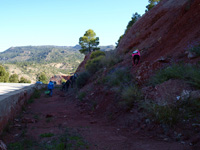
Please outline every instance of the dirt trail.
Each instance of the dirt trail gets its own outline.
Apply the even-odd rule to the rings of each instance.
[[[105,122],[100,119],[93,117],[87,113],[82,111],[80,107],[77,105],[77,101],[74,94],[68,92],[64,97],[62,92],[55,88],[54,92],[53,97],[49,97],[42,95],[39,99],[35,99],[35,101],[27,106],[26,110],[17,118],[7,132],[3,137],[3,141],[7,144],[16,142],[9,149],[21,149],[16,147],[20,145],[20,141],[27,139],[36,141],[37,144],[34,145],[32,141],[28,147],[26,142],[26,150],[30,145],[31,149],[58,149],[62,150],[65,146],[66,149],[66,144],[61,144],[57,147],[49,146],[50,145],[65,132],[66,128],[70,133],[71,138],[69,138],[68,143],[71,149],[79,149],[83,150],[87,149],[96,150],[186,150],[190,149],[190,147],[174,142],[169,142],[161,141],[153,139],[143,136],[139,134],[131,134],[124,130],[119,127],[117,127]],[[54,135],[52,137],[48,137],[42,138],[43,133],[50,133]],[[39,145],[49,145],[44,147]],[[73,141],[72,140],[76,140],[76,143]],[[75,136],[73,135],[78,135],[79,137]]]

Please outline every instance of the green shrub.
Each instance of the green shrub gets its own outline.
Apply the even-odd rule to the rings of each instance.
[[[37,76],[37,80],[43,82],[44,84],[48,84],[48,80],[46,75],[43,71],[41,74]]]
[[[184,72],[183,65],[179,65],[175,64],[175,65],[170,66],[164,69],[160,70],[152,77],[151,76],[150,83],[150,84],[154,85],[162,83],[168,80],[173,78],[176,79],[174,78],[182,79],[183,77]]]
[[[176,107],[172,105],[161,105],[157,104],[154,102],[140,102],[140,107],[144,109],[144,110],[147,114],[147,117],[154,121],[158,123],[167,125],[171,126],[176,124],[181,118],[180,116],[178,107]]]
[[[106,52],[106,54],[104,58],[102,58],[101,62],[103,66],[110,67],[111,67],[118,63],[122,61],[121,57],[115,52],[117,51],[110,51]]]
[[[57,145],[56,146],[56,150],[65,150],[66,145],[64,144],[66,143],[62,142]]]
[[[66,130],[65,132],[60,135],[55,135],[51,133],[48,133],[40,134],[40,137],[43,138],[53,137],[53,140],[52,138],[50,143],[48,139],[42,139],[42,141],[38,141],[21,138],[19,139],[14,143],[9,143],[7,144],[8,148],[8,150],[31,150],[35,149],[40,150],[66,150],[64,149],[73,150],[79,150],[77,149],[84,150],[89,149],[89,144],[79,135],[75,132],[69,131],[71,130]]]
[[[90,56],[90,59],[92,59],[96,58],[100,56],[105,56],[105,52],[98,50],[97,51],[93,51]]]
[[[130,85],[130,86],[123,88],[121,95],[121,96],[123,100],[121,103],[130,108],[132,108],[132,107],[136,101],[137,102],[139,100],[141,100],[142,96],[142,94],[138,87],[136,86]]]
[[[32,95],[31,94],[31,98],[35,99],[40,98],[41,94],[39,90],[35,89]]]
[[[106,83],[108,83],[108,85],[113,86],[127,85],[131,84],[132,77],[128,69],[129,68],[118,68],[116,69],[111,71],[111,73],[104,78],[103,81]]]
[[[13,74],[9,77],[9,81],[12,83],[18,83],[19,81],[19,79],[17,78],[19,78],[17,74]]]
[[[19,83],[31,83],[31,81],[23,77],[21,77]]]
[[[35,99],[31,98],[26,102],[29,104],[33,103],[35,101],[33,100]]]
[[[81,102],[83,99],[86,95],[86,93],[85,92],[81,92],[78,94],[78,98]]]
[[[84,72],[80,73],[80,74],[77,79],[76,83],[78,88],[81,88],[86,84],[90,77],[90,74],[87,72]]]
[[[200,100],[198,99],[188,99],[186,100],[182,100],[170,105],[161,105],[157,104],[154,102],[140,102],[140,107],[144,109],[145,112],[147,112],[147,116],[149,117],[156,122],[167,125],[172,126],[184,120],[193,120],[194,123],[200,123],[200,119],[198,117],[200,114]]]
[[[44,138],[47,137],[51,137],[55,135],[52,133],[43,133],[45,134],[40,134],[40,137]]]
[[[135,102],[142,99],[142,94],[137,86],[137,84],[134,79],[132,75],[130,73],[129,68],[115,68],[109,72],[107,76],[102,79],[101,78],[101,82],[107,85],[112,88],[113,91],[117,94],[119,99],[117,100],[120,100],[118,104],[124,108],[127,109],[131,109]]]
[[[190,66],[188,65],[185,69],[184,78],[187,82],[194,86],[198,88],[200,88],[200,67],[196,66]]]
[[[19,142],[14,142],[16,143],[12,143],[8,145],[8,150],[24,150],[24,148],[23,144]]]
[[[200,123],[200,121],[198,117],[200,114],[200,99],[189,99],[191,98],[184,100],[179,102],[178,105],[179,108],[181,108],[180,111],[181,109],[180,114],[182,114],[184,118],[185,119],[189,119],[194,118],[192,119],[196,118],[199,122],[197,123]]]
[[[161,106],[157,104],[155,104],[154,106],[153,104],[152,110],[153,108],[152,112],[153,118],[160,123],[170,125],[170,126],[176,124],[179,120],[180,118],[178,114],[178,109],[175,107],[166,105],[162,106]]]
[[[32,147],[34,144],[34,142],[32,140],[24,139],[21,141],[8,144],[8,148],[7,146],[8,150],[26,150],[29,149],[27,150],[32,149]]]
[[[85,66],[86,70],[90,72],[90,73],[94,73],[99,70],[102,66],[101,62],[100,64],[102,58],[106,56],[98,56],[98,57],[88,60]]]
[[[162,83],[170,79],[182,79],[195,86],[198,88],[200,88],[200,67],[192,65],[186,64],[188,65],[185,65],[175,64],[171,66],[166,68],[159,71],[153,76],[150,79],[150,84],[155,85]]]
[[[194,53],[198,56],[200,56],[200,44],[199,44],[195,46],[194,46],[188,50]]]
[[[1,64],[0,66],[0,82],[8,82],[9,80],[9,74]]]
[[[28,99],[27,103],[30,104],[34,102],[34,99],[40,98],[41,94],[39,90],[35,89],[29,100]]]

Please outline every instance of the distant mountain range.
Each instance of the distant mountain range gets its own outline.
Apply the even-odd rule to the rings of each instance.
[[[0,53],[0,63],[3,64],[6,69],[10,74],[10,75],[15,73],[19,75],[21,78],[21,76],[25,77],[30,80],[31,80],[33,84],[37,79],[36,79],[39,74],[43,72],[49,78],[55,75],[69,75],[74,72],[76,71],[76,69],[83,60],[85,56],[78,51],[81,49],[80,45],[72,46],[51,46],[47,45],[45,46],[28,46],[12,47],[3,52]],[[106,51],[113,50],[115,47],[111,45],[109,46],[100,46],[101,51]]]
[[[28,46],[12,47],[3,52],[0,53],[0,62],[3,63],[23,62],[25,61],[32,62],[43,63],[48,62],[63,62],[63,61],[68,59],[72,60],[78,60],[83,58],[83,55],[78,51],[81,49],[80,45],[72,46],[53,46],[48,45],[44,46]],[[102,51],[106,51],[113,50],[115,47],[113,45],[108,45],[110,46],[100,46],[100,48]]]

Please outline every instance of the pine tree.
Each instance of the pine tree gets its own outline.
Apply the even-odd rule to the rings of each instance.
[[[97,47],[99,44],[99,37],[96,37],[96,33],[91,29],[90,29],[86,31],[84,35],[84,36],[79,38],[79,43],[81,46],[80,53],[86,54],[91,52],[92,51],[98,50],[101,49]]]
[[[9,80],[9,73],[7,72],[6,71],[4,67],[0,65],[0,82],[8,82]]]

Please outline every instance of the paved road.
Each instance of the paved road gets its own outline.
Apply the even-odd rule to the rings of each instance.
[[[16,91],[17,91],[23,88],[30,86],[34,86],[34,84],[20,83],[0,83],[0,96],[5,95],[3,96],[8,95],[14,94],[12,93]]]

